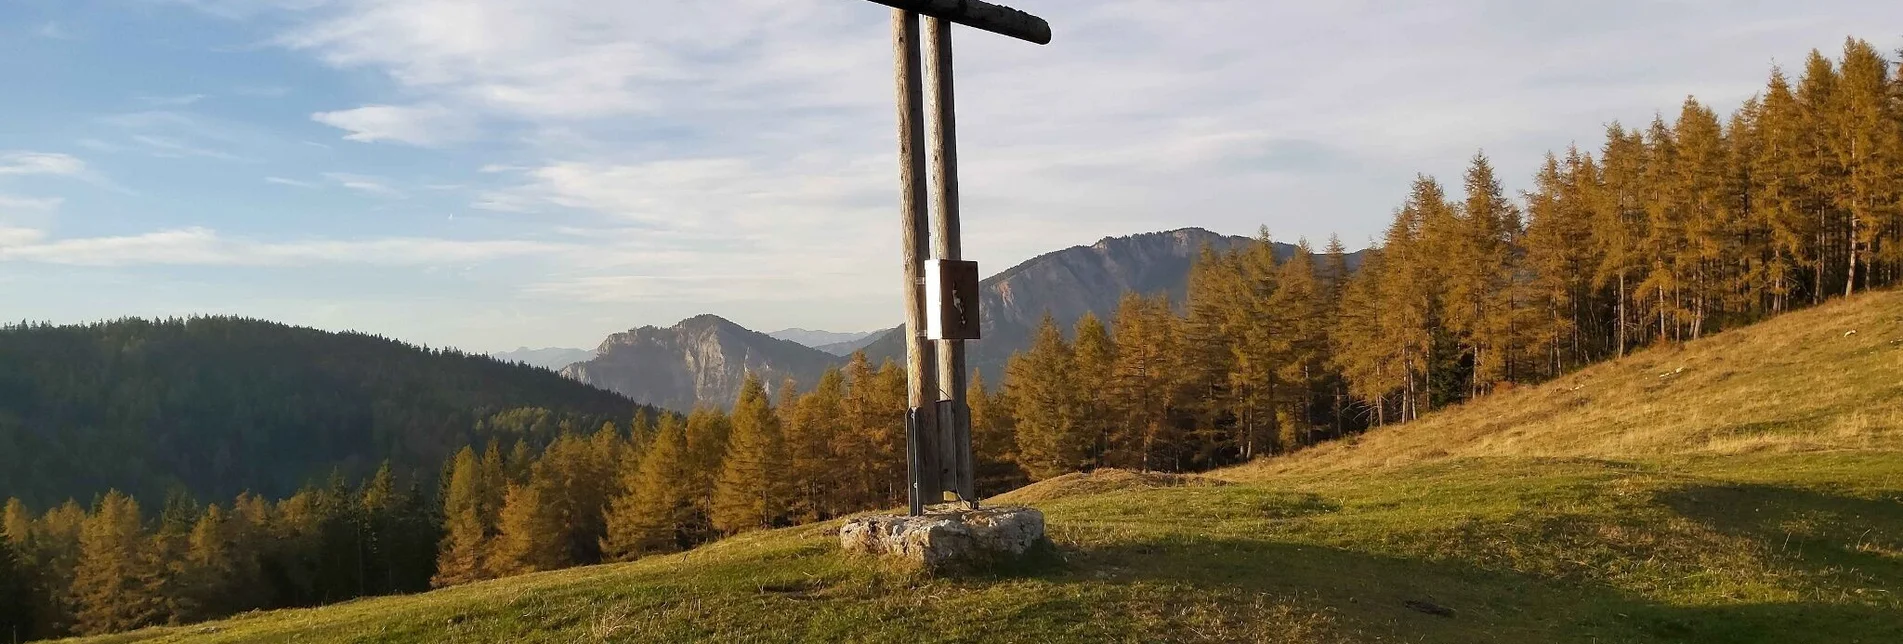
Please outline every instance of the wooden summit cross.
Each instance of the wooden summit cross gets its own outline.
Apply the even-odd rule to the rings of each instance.
[[[975,263],[961,260],[952,58],[950,24],[956,23],[1039,44],[1048,44],[1052,34],[1045,20],[1017,10],[976,0],[869,0],[893,8],[892,28],[895,57],[903,241],[908,389],[907,443],[909,511],[914,516],[923,514],[926,505],[942,502],[948,490],[973,508],[977,506],[968,408],[965,340],[978,340],[978,271]],[[932,178],[938,215],[934,232],[928,225],[924,154],[924,104],[921,74],[920,16],[926,17],[925,34],[933,50],[926,69],[932,84],[933,129]],[[936,258],[927,262],[927,243],[935,238]]]

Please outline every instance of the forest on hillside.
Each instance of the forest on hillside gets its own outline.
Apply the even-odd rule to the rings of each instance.
[[[451,350],[422,348],[359,333],[333,333],[243,318],[197,317],[165,320],[128,319],[77,326],[33,324],[0,327],[0,494],[45,507],[73,497],[88,502],[108,489],[119,489],[153,506],[177,490],[205,498],[228,498],[245,491],[278,499],[335,473],[354,481],[367,477],[386,459],[403,475],[431,471],[457,448],[501,432],[531,432],[539,445],[556,437],[559,421],[518,426],[481,421],[508,409],[548,409],[583,428],[611,419],[625,421],[643,408],[621,396],[583,385],[542,370]]]
[[[1678,343],[1863,290],[1894,286],[1903,274],[1903,82],[1870,44],[1850,39],[1839,61],[1814,53],[1795,82],[1775,70],[1764,92],[1724,119],[1694,98],[1640,129],[1613,123],[1597,151],[1573,147],[1547,157],[1526,194],[1509,198],[1486,156],[1475,155],[1456,194],[1426,175],[1414,182],[1380,245],[1356,272],[1339,266],[1340,242],[1278,261],[1268,240],[1199,257],[1182,307],[1154,295],[1128,294],[1111,321],[1086,317],[1067,333],[1047,317],[1030,348],[1011,359],[1001,387],[971,381],[973,436],[983,491],[990,493],[1068,472],[1111,466],[1158,470],[1198,470],[1231,464],[1390,423],[1517,385],[1539,382],[1647,346]],[[725,535],[898,505],[904,500],[904,375],[890,362],[875,368],[861,353],[801,391],[748,379],[731,413],[705,408],[686,416],[640,414],[626,424],[554,422],[554,434],[479,431],[485,421],[520,427],[551,412],[524,410],[434,427],[427,436],[461,439],[436,478],[403,485],[387,468],[353,486],[340,476],[274,503],[248,494],[221,508],[176,495],[152,521],[133,497],[109,492],[88,509],[73,501],[38,512],[19,500],[7,502],[0,558],[0,625],[33,636],[107,632],[267,607],[304,605],[680,550]],[[42,380],[17,378],[0,383],[0,395],[15,395]]]

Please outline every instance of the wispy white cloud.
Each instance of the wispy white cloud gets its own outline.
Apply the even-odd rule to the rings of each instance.
[[[194,227],[132,235],[45,240],[43,236],[15,233],[16,241],[0,245],[0,261],[7,261],[86,266],[128,266],[151,265],[284,267],[329,264],[361,264],[391,266],[453,265],[515,257],[555,254],[570,251],[570,246],[540,242],[504,240],[458,240],[427,238],[386,238],[351,240],[310,240],[277,242],[225,237],[210,229]]]
[[[15,150],[17,151],[0,151],[0,176],[13,175],[36,175],[79,176],[86,173],[87,167],[83,160],[68,154]]]
[[[207,158],[230,161],[240,161],[245,159],[236,155],[221,151],[192,145],[169,137],[141,134],[128,137],[133,141],[144,146],[150,154],[164,158],[186,158],[190,157]]]
[[[263,179],[268,183],[283,185],[301,188],[314,188],[319,185],[313,182],[292,179],[274,176],[270,176]]]
[[[432,146],[455,141],[466,136],[470,126],[459,114],[439,105],[398,106],[386,105],[371,105],[352,109],[312,114],[312,120],[346,131],[345,139],[367,143],[389,141],[421,146]]]
[[[382,197],[400,197],[405,196],[403,192],[388,185],[383,179],[358,174],[330,172],[322,176],[341,187],[366,194]]]

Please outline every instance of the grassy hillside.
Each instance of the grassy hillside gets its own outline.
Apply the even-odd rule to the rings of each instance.
[[[1001,497],[1045,509],[1058,552],[1046,561],[982,578],[930,578],[837,552],[828,524],[743,536],[680,555],[488,582],[415,596],[364,600],[326,608],[262,613],[205,625],[147,631],[95,641],[524,642],[845,640],[1411,642],[1903,642],[1903,316],[1903,293],[1883,293],[1840,302],[1672,349],[1645,352],[1547,385],[1508,393],[1343,444],[1195,478],[1107,472],[1054,479]]]

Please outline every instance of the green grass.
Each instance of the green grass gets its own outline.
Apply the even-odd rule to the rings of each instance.
[[[1647,642],[1903,642],[1903,431],[1897,426],[1903,394],[1903,293],[1863,297],[1674,349],[1646,352],[1557,383],[1513,392],[1342,445],[1195,478],[1113,473],[1048,481],[1007,497],[1045,510],[1055,549],[1016,569],[969,577],[931,577],[838,551],[829,524],[747,535],[678,555],[493,581],[419,595],[361,600],[325,608],[257,613],[208,624],[146,631],[91,641],[324,642],[878,641]],[[1576,401],[1582,382],[1597,387],[1585,412]],[[1676,382],[1657,373],[1689,363]]]

